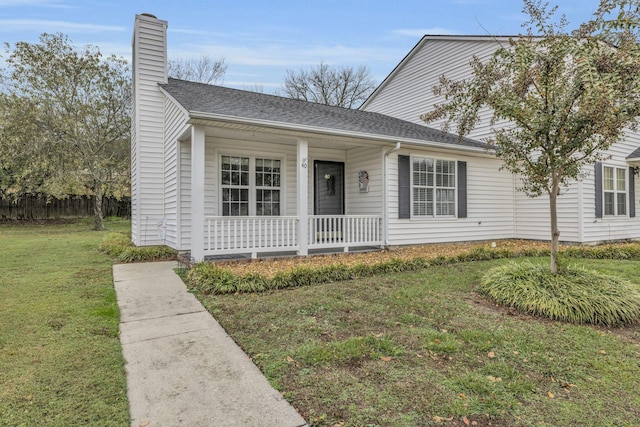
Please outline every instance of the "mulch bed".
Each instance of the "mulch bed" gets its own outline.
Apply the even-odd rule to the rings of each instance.
[[[492,248],[492,243],[496,243],[494,248],[516,252],[527,249],[538,249],[543,250],[549,248],[549,242],[522,240],[500,240],[495,242],[471,243],[437,244],[402,247],[378,251],[354,253],[343,253],[323,255],[313,255],[305,257],[287,257],[250,260],[217,262],[216,265],[230,270],[237,275],[242,275],[254,273],[260,274],[266,277],[271,277],[279,272],[290,270],[297,267],[321,267],[336,264],[352,265],[357,264],[371,265],[385,262],[395,259],[411,259],[418,258],[431,259],[441,256],[450,257],[469,252],[479,248]]]

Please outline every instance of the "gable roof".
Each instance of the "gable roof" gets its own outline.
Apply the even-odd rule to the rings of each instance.
[[[428,145],[435,143],[461,148],[490,149],[488,144],[468,138],[461,139],[456,135],[432,128],[387,116],[382,114],[332,106],[259,93],[169,78],[167,84],[160,84],[161,88],[187,111],[192,118],[211,119],[215,118],[236,120],[246,123],[265,124],[289,128],[298,127],[302,130],[310,130],[327,133],[369,138],[392,139],[412,143]]]
[[[626,158],[628,160],[636,160],[640,159],[640,147],[639,147]]]

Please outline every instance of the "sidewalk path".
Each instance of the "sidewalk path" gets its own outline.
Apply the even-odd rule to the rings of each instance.
[[[113,269],[115,287],[120,311],[120,337],[125,361],[128,395],[132,427],[179,426],[224,426],[297,427],[306,425],[302,418],[276,390],[272,388],[260,371],[186,288],[182,281],[173,271],[177,262],[167,262],[115,265]]]

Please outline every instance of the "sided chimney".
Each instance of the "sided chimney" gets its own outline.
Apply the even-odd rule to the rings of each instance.
[[[164,243],[158,231],[158,224],[164,221],[164,99],[158,85],[167,82],[167,21],[160,20],[151,14],[145,13],[136,16],[132,44],[132,92],[131,165],[132,240],[137,246],[155,245]]]

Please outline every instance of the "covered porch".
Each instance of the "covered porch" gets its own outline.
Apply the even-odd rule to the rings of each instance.
[[[389,148],[381,144],[374,144],[352,138],[338,138],[326,135],[302,135],[298,132],[248,131],[228,123],[197,121],[191,125],[181,142],[180,154],[182,158],[180,212],[188,214],[189,222],[177,221],[178,228],[183,223],[180,239],[185,242],[192,261],[199,262],[211,257],[258,257],[285,253],[303,256],[319,251],[346,252],[360,248],[378,248],[384,246],[384,213],[383,168],[384,154]]]

